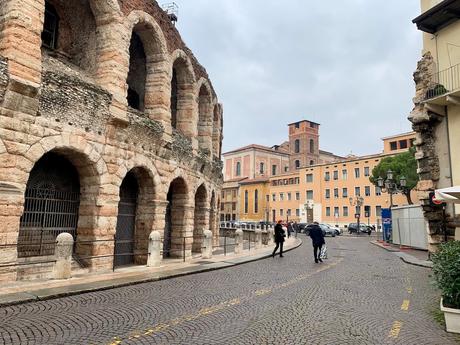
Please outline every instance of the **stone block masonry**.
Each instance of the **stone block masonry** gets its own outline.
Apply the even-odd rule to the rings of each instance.
[[[102,271],[125,265],[146,264],[149,233],[157,230],[164,240],[163,255],[191,257],[192,249],[201,247],[203,231],[211,230],[214,240],[218,239],[219,199],[222,182],[220,155],[222,139],[223,110],[206,72],[183,42],[178,32],[154,0],[61,2],[54,0],[24,0],[21,7],[16,0],[4,0],[0,13],[0,157],[0,221],[0,245],[11,244],[0,249],[0,265],[51,260],[54,256],[54,241],[61,232],[69,232],[75,242],[73,252],[74,266],[81,266],[93,271]],[[50,276],[53,264],[13,267],[0,269],[0,282]],[[26,46],[30,54],[23,54]],[[183,242],[185,247],[177,250]]]

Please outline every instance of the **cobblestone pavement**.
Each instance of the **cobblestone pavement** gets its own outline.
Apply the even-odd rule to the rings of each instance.
[[[433,314],[438,308],[438,293],[430,284],[429,269],[407,265],[394,255],[370,244],[367,238],[328,238],[329,258],[324,264],[314,264],[308,238],[301,247],[286,254],[284,258],[276,257],[225,269],[167,280],[46,301],[32,303],[0,309],[0,344],[221,344],[294,344],[327,345],[393,344],[442,345],[459,344],[459,338],[445,332],[442,326],[435,322]]]

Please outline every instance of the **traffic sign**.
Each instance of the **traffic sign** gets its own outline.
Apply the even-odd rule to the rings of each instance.
[[[445,203],[443,201],[439,200],[436,199],[435,194],[434,192],[430,192],[430,194],[429,195],[431,204],[435,206],[443,206]]]

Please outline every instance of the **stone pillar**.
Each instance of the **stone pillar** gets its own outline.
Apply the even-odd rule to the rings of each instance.
[[[267,230],[268,242],[268,246],[273,245],[274,241],[274,232],[272,227],[269,227]]]
[[[204,236],[204,247],[202,252],[202,256],[204,259],[208,259],[212,258],[212,251],[213,247],[212,240],[212,233],[210,230],[206,230],[203,232]]]
[[[160,232],[156,231],[152,231],[150,234],[149,239],[148,251],[149,253],[147,262],[147,266],[150,267],[159,267],[161,263],[162,259],[161,251],[162,247],[161,235]]]
[[[73,245],[74,241],[72,235],[68,233],[61,233],[56,237],[55,258],[56,260],[54,268],[54,279],[69,279],[71,276],[71,268]]]
[[[262,248],[262,233],[260,229],[257,229],[254,231],[255,235],[255,241],[256,241],[255,245],[255,249],[259,249]]]
[[[244,241],[243,240],[243,231],[240,229],[239,229],[235,231],[235,254],[240,254],[242,253],[244,248],[243,245]]]

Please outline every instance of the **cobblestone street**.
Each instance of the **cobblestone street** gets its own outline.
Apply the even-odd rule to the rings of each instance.
[[[327,239],[330,258],[322,264],[315,264],[312,259],[310,242],[307,238],[301,247],[287,253],[284,258],[267,259],[225,269],[167,280],[0,309],[0,344],[318,344],[331,345],[388,344],[447,345],[460,343],[457,337],[445,332],[442,326],[434,320],[439,301],[438,293],[431,285],[430,270],[405,264],[396,256],[370,244],[368,238],[339,237]]]

